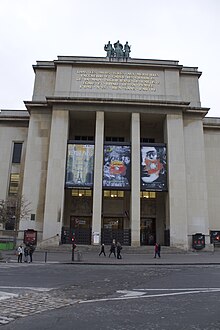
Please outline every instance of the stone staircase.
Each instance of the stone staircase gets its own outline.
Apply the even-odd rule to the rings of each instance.
[[[135,247],[127,246],[123,246],[123,253],[130,254],[153,254],[154,252],[154,246],[145,246]],[[72,250],[72,245],[70,244],[61,244],[63,245],[55,246],[46,246],[48,247],[42,246],[37,246],[36,251],[60,252],[68,252]],[[76,250],[84,253],[88,252],[92,252],[97,253],[100,251],[100,246],[86,245],[77,245]],[[177,254],[181,253],[182,254],[186,253],[186,251],[176,248],[167,246],[161,246],[161,253],[168,254]],[[108,253],[110,249],[110,245],[105,245],[105,251]]]

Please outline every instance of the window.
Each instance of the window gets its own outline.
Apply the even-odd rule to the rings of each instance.
[[[73,189],[72,192],[72,196],[75,197],[84,197],[82,196],[91,197],[92,195],[92,190],[86,189]]]
[[[144,191],[140,192],[140,197],[142,198],[146,198],[151,199],[152,198],[156,198],[156,192],[151,192]]]
[[[92,136],[75,136],[75,140],[78,141],[94,141],[94,137]]]
[[[22,147],[22,143],[20,143],[14,142],[13,152],[12,159],[12,163],[14,163],[19,164],[21,161]]]
[[[31,214],[31,218],[30,219],[31,221],[35,221],[35,214]]]
[[[140,141],[142,143],[155,143],[155,139],[153,138],[141,138]]]
[[[124,191],[110,190],[104,190],[104,198],[123,198],[124,196]]]
[[[18,173],[14,173],[10,175],[9,190],[9,195],[17,195],[18,191],[20,178],[20,174]]]
[[[105,137],[105,141],[108,142],[124,142],[124,137]]]

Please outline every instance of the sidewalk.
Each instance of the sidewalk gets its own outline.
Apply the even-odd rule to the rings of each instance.
[[[105,257],[104,255],[99,256],[99,250],[95,251],[86,251],[79,253],[77,250],[74,254],[74,261],[72,262],[72,251],[35,251],[33,255],[33,263],[50,263],[69,264],[73,264],[116,265],[213,265],[220,265],[220,250],[218,249],[214,252],[204,252],[200,251],[184,253],[161,253],[161,258],[154,258],[153,254],[149,253],[126,253],[126,250],[122,255],[122,259],[119,260],[112,255],[109,259],[108,254],[108,249]],[[2,262],[14,263],[18,261],[14,251],[1,251],[2,256],[3,258]]]

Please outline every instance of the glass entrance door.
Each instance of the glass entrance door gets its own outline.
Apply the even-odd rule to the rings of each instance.
[[[156,230],[155,219],[153,218],[144,218],[142,219],[141,220],[141,224],[140,237],[140,241],[141,245],[154,245],[156,241]]]

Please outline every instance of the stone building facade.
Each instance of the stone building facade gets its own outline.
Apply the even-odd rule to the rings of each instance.
[[[74,236],[78,244],[109,244],[113,238],[118,239],[124,244],[133,246],[150,245],[157,241],[164,245],[168,245],[186,250],[192,246],[192,235],[199,233],[205,234],[206,248],[210,247],[210,232],[220,231],[220,198],[218,193],[220,184],[220,119],[206,117],[209,109],[201,106],[198,81],[201,74],[196,67],[187,67],[180,65],[178,61],[134,59],[109,61],[109,58],[60,56],[55,61],[39,61],[34,65],[35,81],[32,101],[25,101],[26,110],[2,110],[0,114],[0,145],[1,149],[0,176],[0,199],[5,199],[11,195],[22,194],[31,204],[31,215],[20,220],[19,237],[22,238],[24,230],[33,229],[38,232],[38,242],[52,239],[58,235],[62,243],[68,243]]]

